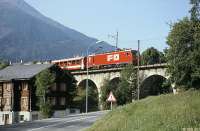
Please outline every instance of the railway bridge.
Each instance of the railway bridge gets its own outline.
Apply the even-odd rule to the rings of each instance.
[[[158,81],[158,82],[165,79],[168,79],[169,77],[166,72],[167,66],[166,62],[162,64],[156,64],[152,65],[140,66],[139,67],[140,86],[144,86],[144,85],[148,86],[149,84],[149,83]],[[97,88],[99,97],[100,97],[101,93],[101,88],[103,85],[105,79],[109,79],[110,81],[111,82],[117,80],[119,80],[121,70],[123,69],[121,68],[113,68],[109,69],[91,70],[89,70],[89,73],[88,78],[90,83],[91,83]],[[77,81],[77,86],[81,85],[82,82],[82,85],[85,80],[86,82],[87,76],[87,71],[73,71],[75,72],[71,72],[74,76]]]

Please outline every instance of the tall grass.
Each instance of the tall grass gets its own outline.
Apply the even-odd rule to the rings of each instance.
[[[131,104],[120,107],[110,112],[102,119],[98,121],[89,129],[86,131],[183,131],[183,128],[199,128],[200,131],[200,91],[187,91],[176,95],[170,94],[166,95],[154,96],[136,102]]]

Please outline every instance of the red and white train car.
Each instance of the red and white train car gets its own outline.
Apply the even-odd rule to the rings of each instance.
[[[67,70],[83,70],[85,67],[84,62],[85,64],[84,59],[84,57],[76,57],[74,58],[65,59],[55,60],[51,62],[55,64],[56,64],[62,68],[62,69]]]
[[[116,51],[112,52],[99,54],[91,55],[89,56],[88,61],[89,59],[88,66],[90,68],[103,68],[116,67],[128,64],[136,64],[137,60],[137,51],[133,50],[119,50],[121,51]]]

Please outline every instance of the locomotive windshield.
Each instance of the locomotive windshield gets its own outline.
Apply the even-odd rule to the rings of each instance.
[[[131,52],[133,56],[137,56],[137,52],[139,51],[136,50],[131,50]]]

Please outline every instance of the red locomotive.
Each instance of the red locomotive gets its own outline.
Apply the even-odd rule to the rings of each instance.
[[[119,50],[121,51],[116,51],[105,53],[90,55],[88,57],[88,62],[87,64],[87,57],[79,57],[66,59],[56,60],[51,62],[54,63],[58,65],[63,69],[72,70],[82,70],[86,69],[87,65],[88,64],[88,67],[88,68],[93,69],[109,68],[114,67],[118,67],[123,66],[127,64],[136,64],[137,62],[137,51],[133,50]]]

